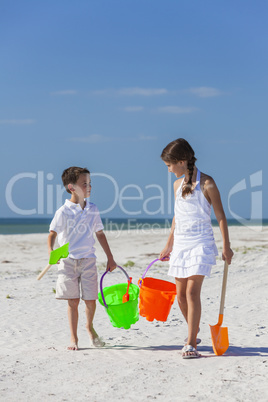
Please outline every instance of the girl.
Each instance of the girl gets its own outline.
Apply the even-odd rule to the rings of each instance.
[[[171,231],[166,245],[158,258],[168,260],[170,255],[170,264],[168,275],[175,277],[178,302],[183,315],[188,325],[188,337],[182,351],[182,358],[196,358],[201,356],[196,350],[197,344],[202,341],[197,338],[201,313],[201,304],[200,297],[202,284],[205,276],[210,276],[211,267],[216,264],[217,248],[215,244],[210,215],[212,205],[222,234],[223,244],[222,259],[231,264],[233,253],[230,247],[227,222],[222,205],[219,191],[212,177],[200,172],[195,165],[196,160],[194,151],[188,142],[184,139],[180,138],[168,144],[164,149],[161,155],[162,159],[168,167],[168,171],[174,173],[178,180],[174,182],[175,204],[175,215],[173,219]]]

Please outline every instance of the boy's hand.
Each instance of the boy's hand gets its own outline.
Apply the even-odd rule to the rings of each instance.
[[[109,257],[111,258],[108,258],[106,271],[109,271],[110,269],[110,272],[114,270],[117,266],[117,265],[114,260],[113,257]]]

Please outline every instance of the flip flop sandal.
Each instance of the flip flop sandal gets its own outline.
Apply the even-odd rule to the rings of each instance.
[[[183,355],[182,357],[183,359],[187,359],[200,358],[201,356],[197,350],[192,346],[191,345],[187,345],[182,348],[182,352],[185,354],[186,353],[193,353],[188,355]]]

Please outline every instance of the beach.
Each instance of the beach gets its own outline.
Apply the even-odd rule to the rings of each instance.
[[[0,277],[1,323],[0,357],[1,364],[0,385],[0,399],[5,402],[14,401],[138,401],[156,400],[167,401],[268,401],[268,338],[267,305],[268,227],[262,228],[237,226],[229,228],[231,244],[235,254],[229,269],[223,326],[228,328],[230,347],[223,356],[216,356],[213,352],[209,325],[215,325],[218,319],[224,262],[220,259],[222,243],[219,228],[214,228],[215,239],[219,250],[219,256],[210,278],[206,278],[202,290],[202,312],[199,337],[203,340],[198,348],[201,359],[182,360],[181,351],[188,331],[176,299],[166,322],[149,322],[143,317],[128,330],[113,327],[104,308],[98,301],[94,324],[96,330],[106,343],[105,347],[97,349],[90,348],[85,325],[84,302],[79,305],[79,351],[66,351],[69,341],[69,330],[67,316],[67,302],[55,300],[54,290],[56,286],[57,269],[54,265],[40,281],[36,280],[37,275],[48,263],[46,240],[47,234],[0,235],[1,259]],[[106,234],[116,262],[125,268],[136,284],[150,262],[158,257],[168,237],[168,229],[153,230],[107,231]],[[157,261],[150,269],[147,276],[173,281],[167,275],[168,263]],[[104,286],[125,282],[125,277],[119,269],[105,276]],[[105,255],[96,241],[97,265],[100,279],[105,270],[106,262]]]

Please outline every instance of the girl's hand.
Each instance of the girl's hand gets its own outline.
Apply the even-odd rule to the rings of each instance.
[[[224,247],[222,253],[222,258],[225,262],[226,260],[229,266],[231,263],[232,258],[234,254],[231,248],[229,247]]]
[[[106,271],[109,271],[110,269],[110,272],[114,270],[117,266],[116,262],[114,261],[113,257],[109,257],[111,258],[108,258]]]
[[[159,256],[159,259],[163,261],[168,261],[170,258],[170,254],[172,250],[172,248],[168,246],[166,246],[161,252]]]

